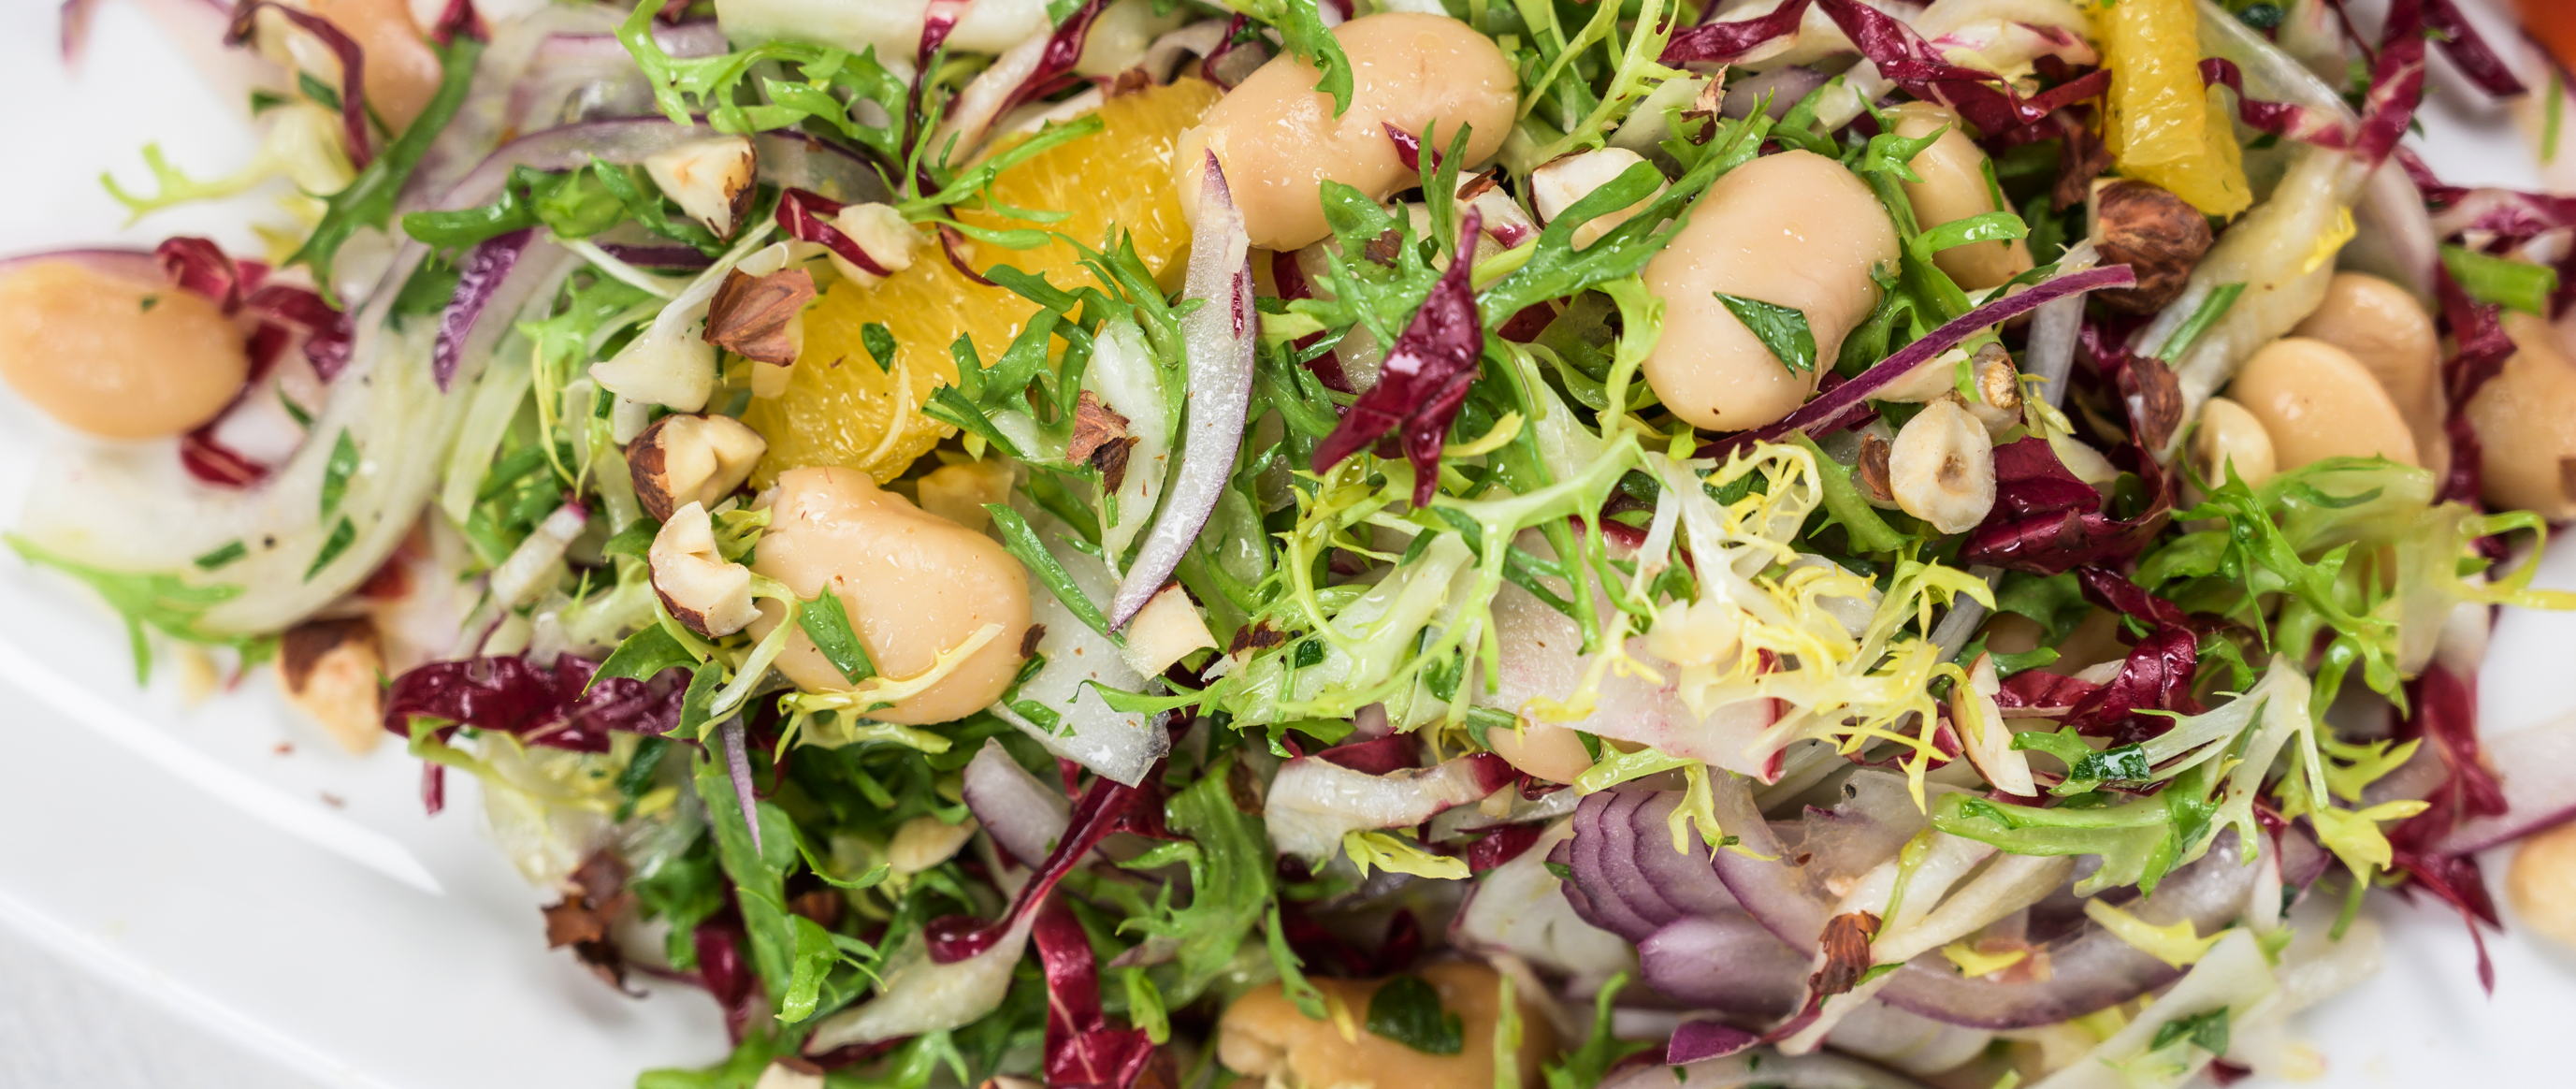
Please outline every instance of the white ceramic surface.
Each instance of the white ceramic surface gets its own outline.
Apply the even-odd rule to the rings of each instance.
[[[452,777],[450,812],[428,819],[417,804],[417,765],[390,744],[364,759],[346,757],[280,704],[265,673],[197,707],[184,707],[168,677],[137,691],[117,625],[76,589],[0,557],[0,919],[28,941],[265,1058],[284,1080],[411,1089],[626,1086],[642,1067],[713,1061],[725,1050],[714,1004],[693,990],[665,987],[641,1003],[616,996],[542,942],[535,894],[484,840],[471,777]],[[147,245],[171,233],[204,233],[256,253],[247,221],[280,215],[260,197],[165,213],[132,230],[93,180],[102,168],[140,177],[139,146],[152,140],[201,177],[236,167],[254,143],[235,109],[200,91],[179,52],[134,7],[112,0],[101,7],[90,60],[74,75],[56,63],[52,0],[0,1],[0,148],[0,253],[99,241]],[[2330,1062],[2322,1086],[2567,1085],[2563,1031],[2576,1013],[2576,956],[2514,933],[2490,939],[2499,981],[2492,999],[2478,992],[2468,935],[2447,911],[2377,898],[2371,910],[2390,939],[2383,973],[2304,1017],[2303,1030]],[[2507,613],[2481,689],[2489,732],[2525,727],[2576,707],[2576,617]],[[2497,115],[2439,70],[2426,155],[2452,181],[2530,185],[2533,171]],[[0,396],[0,523],[15,519],[35,457],[65,438],[13,399]],[[2546,562],[2542,583],[2576,589],[2576,546]],[[33,994],[0,978],[0,1010]],[[130,1031],[149,1034],[169,1018],[137,1013]]]

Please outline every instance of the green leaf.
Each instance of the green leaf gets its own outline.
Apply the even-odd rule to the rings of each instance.
[[[345,495],[349,481],[360,466],[360,458],[350,431],[345,428],[340,432],[324,468],[324,474],[320,487],[320,514],[326,520],[335,514]]]
[[[1124,641],[1110,630],[1107,616],[1074,582],[1071,576],[1048,550],[1022,516],[1005,504],[988,504],[984,507],[992,517],[1006,550],[1040,579],[1066,608],[1094,630],[1116,641]]]
[[[214,571],[244,558],[247,554],[247,549],[243,541],[237,539],[197,557],[192,562],[193,566],[204,571]]]
[[[342,517],[330,532],[318,551],[315,559],[304,575],[303,581],[309,582],[337,558],[354,542],[356,531],[350,519]]]
[[[1238,771],[1234,754],[1228,753],[1207,766],[1196,781],[1172,795],[1165,810],[1168,827],[1189,837],[1197,850],[1187,861],[1190,876],[1188,905],[1129,920],[1125,928],[1176,941],[1174,956],[1179,972],[1168,997],[1173,1005],[1186,1005],[1227,974],[1243,941],[1262,920],[1271,900],[1275,863],[1261,815],[1237,808],[1231,781]]]
[[[2230,1043],[2231,1031],[2230,1008],[2221,1007],[2216,1009],[2176,1018],[2159,1026],[2151,1041],[2149,1051],[2160,1050],[2185,1039],[2213,1055],[2225,1053]]]
[[[13,533],[1,538],[26,561],[70,575],[87,585],[124,619],[139,685],[148,682],[150,670],[150,645],[145,631],[147,627],[173,638],[199,643],[248,647],[255,641],[246,637],[216,635],[199,630],[197,624],[205,611],[241,595],[243,587],[233,584],[191,585],[176,575],[114,571],[80,563]]]
[[[2545,317],[2549,311],[2549,300],[2558,288],[2557,271],[2549,266],[2528,263],[2490,255],[2455,245],[2445,245],[2440,248],[2441,263],[2464,291],[2475,300]]]
[[[1605,982],[1595,997],[1595,1014],[1590,1032],[1582,1045],[1566,1052],[1562,1058],[1542,1068],[1549,1089],[1594,1089],[1612,1068],[1627,1056],[1659,1046],[1654,1042],[1620,1039],[1614,1031],[1615,997],[1632,979],[1624,969]]]
[[[723,759],[701,756],[696,765],[694,781],[716,841],[716,857],[733,886],[749,940],[752,963],[768,994],[783,998],[789,994],[798,943],[784,899],[784,878],[797,861],[796,831],[787,814],[772,802],[758,802],[755,810],[761,823],[761,844],[755,848]]]
[[[1715,291],[1714,296],[1764,344],[1767,350],[1793,375],[1812,372],[1816,366],[1817,345],[1805,315],[1798,309]]]
[[[2245,283],[2239,282],[2221,285],[2214,289],[2184,324],[2150,355],[2169,362],[2179,359],[2195,342],[2229,310],[2245,290]]]
[[[1302,973],[1303,961],[1291,950],[1286,941],[1279,907],[1275,902],[1269,905],[1267,912],[1266,941],[1273,967],[1281,979],[1283,994],[1308,1018],[1320,1021],[1326,1019],[1327,1013],[1322,994]]]
[[[878,322],[867,322],[862,327],[862,341],[865,349],[883,372],[890,373],[898,348],[898,343],[886,325]]]
[[[438,89],[416,119],[341,191],[326,199],[326,210],[308,238],[286,263],[307,265],[327,298],[331,294],[333,262],[340,247],[364,227],[388,227],[396,196],[428,149],[462,105],[484,44],[467,35],[456,35],[441,53],[442,79]]]
[[[2019,216],[2009,211],[1996,211],[1944,223],[1929,229],[1916,237],[1911,244],[1919,259],[1930,260],[1935,253],[1960,246],[1981,242],[2008,241],[2025,238],[2029,233],[2027,225]]]
[[[340,113],[343,108],[342,98],[338,91],[326,84],[310,73],[299,70],[297,74],[298,88],[305,96],[333,113]]]
[[[616,782],[620,803],[614,818],[621,823],[631,817],[638,802],[651,789],[662,761],[670,750],[671,743],[666,737],[648,736],[641,739],[626,765],[619,773]]]
[[[779,1003],[778,1020],[792,1024],[813,1016],[823,982],[840,959],[840,953],[830,932],[809,918],[790,914],[786,920],[792,935],[791,966],[789,984]]]
[[[1287,50],[1320,73],[1314,89],[1332,97],[1335,102],[1334,117],[1339,117],[1349,109],[1353,92],[1352,66],[1330,29],[1324,25],[1315,0],[1226,0],[1227,5],[1237,12],[1270,25],[1279,32]]]
[[[647,680],[670,668],[691,668],[697,665],[697,659],[659,623],[650,623],[622,642],[593,674],[590,684],[595,685],[608,678]]]
[[[1862,496],[1853,480],[1854,469],[1836,461],[1802,432],[1791,432],[1789,439],[1807,450],[1816,462],[1825,505],[1829,516],[1844,527],[1851,548],[1858,552],[1889,553],[1903,549],[1910,541],[1888,524]]]
[[[828,585],[813,599],[805,602],[798,615],[798,623],[807,636],[842,675],[854,685],[876,676],[876,671],[864,645],[853,630],[840,597]]]
[[[2152,768],[2141,744],[2131,744],[2089,753],[2071,764],[2067,777],[2070,783],[2078,781],[2093,783],[2116,781],[2143,782],[2153,777]]]
[[[639,518],[636,522],[626,527],[602,545],[603,556],[626,557],[638,560],[648,560],[650,546],[658,534],[661,525],[646,518]]]
[[[1428,1055],[1458,1055],[1464,1048],[1463,1022],[1459,1015],[1444,1009],[1437,989],[1417,975],[1405,974],[1386,979],[1371,996],[1365,1020],[1367,1031]]]

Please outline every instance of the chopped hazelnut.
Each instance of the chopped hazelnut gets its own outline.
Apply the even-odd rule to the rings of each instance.
[[[311,620],[285,631],[279,644],[278,677],[288,700],[318,723],[344,749],[356,755],[370,751],[383,737],[381,683],[384,667],[381,639],[372,621],[364,618]]]
[[[720,238],[728,237],[748,215],[754,191],[755,153],[751,140],[739,135],[690,142],[647,156],[643,164],[650,179],[685,212]]]
[[[652,422],[629,443],[626,452],[633,483],[640,505],[657,520],[668,521],[677,508],[693,502],[710,507],[741,485],[766,450],[766,441],[754,430],[729,416],[673,414]]]
[[[702,636],[719,637],[740,630],[759,614],[751,595],[749,567],[724,560],[718,551],[710,519],[702,505],[692,501],[670,515],[647,552],[654,589],[673,617]]]
[[[2093,296],[2112,310],[2131,314],[2148,314],[2162,310],[2181,295],[2194,268],[2215,242],[2208,221],[2197,209],[2165,189],[2141,181],[2123,180],[2103,186],[2096,194],[2098,247],[2103,265],[2128,264],[2138,279],[2135,287],[2097,292]]]

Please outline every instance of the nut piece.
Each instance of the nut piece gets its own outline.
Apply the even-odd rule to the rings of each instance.
[[[1944,534],[1963,533],[1983,521],[1995,502],[1996,482],[1991,440],[1982,424],[1954,397],[1931,403],[1899,431],[1890,452],[1890,486],[1899,508],[1930,523]]]
[[[1896,505],[1892,488],[1890,462],[1892,450],[1890,441],[1876,432],[1863,434],[1854,473],[1855,483],[1863,496],[1871,505],[1880,509],[1894,509]]]
[[[702,505],[692,501],[667,518],[647,553],[654,589],[673,617],[692,630],[712,638],[739,631],[758,615],[750,590],[751,571],[742,564],[727,562],[718,552],[710,518]]]
[[[661,522],[670,520],[676,509],[690,503],[711,507],[740,486],[766,451],[766,441],[751,428],[730,416],[673,414],[652,422],[628,444],[626,454],[635,491],[646,512]]]
[[[365,754],[383,739],[381,678],[385,668],[380,636],[372,621],[364,618],[311,620],[287,630],[280,639],[277,676],[288,701],[307,714],[350,754]]]
[[[1530,181],[1533,204],[1543,220],[1551,222],[1579,200],[1612,181],[1633,166],[1646,161],[1636,152],[1620,148],[1604,148],[1561,157],[1540,166],[1532,173]],[[1640,212],[1664,192],[1665,186],[1660,184],[1651,194],[1631,205],[1593,217],[1575,230],[1571,244],[1580,250]]]
[[[1128,663],[1145,677],[1159,676],[1174,663],[1195,650],[1218,646],[1194,603],[1176,581],[1159,590],[1133,618],[1125,630],[1126,644],[1122,652]]]
[[[925,475],[917,483],[918,504],[922,511],[955,523],[968,529],[981,531],[992,523],[986,504],[1008,503],[1014,480],[1013,470],[1006,461],[997,457],[969,463],[944,466]]]
[[[2271,438],[2261,421],[2237,402],[2221,397],[2211,397],[2204,405],[2188,449],[2192,465],[2201,478],[2214,485],[2225,483],[2228,466],[2250,486],[2258,486],[2276,473],[2276,457]]]
[[[927,243],[925,237],[888,204],[870,202],[846,205],[833,219],[832,226],[851,239],[888,276],[911,267],[916,249]],[[864,286],[874,286],[885,277],[863,269],[835,251],[830,259],[843,276]]]
[[[1973,357],[1972,372],[1977,399],[1966,404],[1967,409],[1984,424],[1991,435],[1999,434],[2022,422],[2019,372],[2008,351],[1999,343],[1990,341],[1979,348]]]
[[[802,309],[817,296],[810,274],[801,269],[790,269],[756,277],[738,270],[730,271],[710,301],[709,315],[702,335],[706,341],[756,361],[781,367],[794,363],[803,344]]]
[[[2170,191],[2145,182],[2125,179],[2102,187],[2097,191],[2098,247],[2103,265],[2129,264],[2137,277],[2136,287],[2095,292],[2092,296],[2114,311],[2132,314],[2149,314],[2162,310],[2181,294],[2193,269],[2215,241],[2205,216]]]
[[[755,151],[748,137],[728,136],[689,142],[646,157],[643,164],[651,180],[687,214],[722,239],[730,236],[749,213],[754,189]]]

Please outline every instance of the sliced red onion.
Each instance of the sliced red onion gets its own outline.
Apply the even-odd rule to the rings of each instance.
[[[1766,1024],[1794,1015],[1805,999],[1811,958],[1794,950],[1741,910],[1679,920],[1659,930],[1637,944],[1641,978],[1655,990],[1675,1000]]]
[[[727,766],[728,776],[755,852],[760,850],[762,843],[761,823],[758,816],[754,782],[747,753],[744,724],[738,715],[726,719],[718,728],[721,751]]]
[[[1649,1064],[1604,1079],[1601,1089],[1751,1089],[1757,1085],[1780,1089],[1930,1089],[1925,1083],[1864,1061],[1830,1053],[1785,1056],[1765,1047],[1677,1066]]]
[[[923,12],[923,27],[916,50],[915,67],[927,70],[933,56],[941,50],[971,0],[929,0]]]
[[[1402,770],[1378,776],[1362,773],[1313,756],[1300,757],[1283,764],[1266,795],[1264,815],[1270,839],[1282,853],[1297,855],[1317,865],[1339,852],[1342,839],[1348,832],[1413,827],[1447,809],[1477,802],[1515,778],[1510,766],[1487,752],[1455,758],[1432,768]]]
[[[640,268],[702,271],[712,265],[713,259],[693,247],[680,245],[639,245],[619,243],[600,243],[599,248],[618,260]]]
[[[438,336],[432,350],[432,374],[441,391],[449,388],[466,348],[466,338],[475,331],[481,314],[495,301],[495,293],[504,286],[534,236],[534,228],[523,228],[491,237],[477,244],[466,256],[459,271],[459,279],[451,300],[440,317]],[[502,308],[514,311],[519,300],[502,300]]]
[[[97,5],[96,0],[64,0],[58,9],[60,58],[66,66],[72,65],[83,53]]]
[[[2471,819],[2435,844],[2435,853],[2446,855],[2469,854],[2518,839],[2576,819],[2576,718],[2565,718],[2548,724],[2479,739],[2497,771],[2508,810],[2501,815]]]
[[[1800,65],[1792,65],[1755,74],[1729,86],[1720,107],[1720,115],[1736,120],[1747,117],[1768,98],[1767,115],[1777,120],[1782,117],[1799,102],[1828,81],[1830,77],[1815,69]]]
[[[1719,1022],[1696,1020],[1683,1022],[1670,1037],[1664,1060],[1665,1064],[1677,1066],[1703,1060],[1722,1058],[1750,1049],[1761,1042],[1761,1035]],[[1710,966],[1723,965],[1727,974],[1738,970],[1732,960],[1709,959],[1705,963]]]
[[[962,799],[984,829],[1015,863],[1033,869],[1043,863],[1052,847],[1062,839],[1070,818],[1071,804],[1060,790],[1050,788],[1009,756],[998,741],[989,738],[963,772]]]
[[[215,436],[215,423],[210,423],[182,435],[179,445],[179,455],[182,466],[193,478],[206,483],[228,488],[246,488],[259,482],[269,476],[270,468],[233,449]]]
[[[256,29],[256,15],[263,9],[274,11],[300,29],[311,34],[335,55],[342,69],[340,95],[346,149],[353,166],[363,170],[372,160],[363,79],[364,52],[360,45],[327,18],[272,0],[241,0],[233,10],[232,22],[227,34],[227,43],[237,47],[250,40]]]
[[[1106,0],[1088,0],[1054,29],[1043,29],[1001,53],[954,98],[928,149],[932,156],[947,154],[963,162],[985,139],[993,122],[1014,107],[1053,92],[1079,79],[1072,74],[1090,27]]]
[[[1231,477],[1246,422],[1255,362],[1255,318],[1248,234],[1216,155],[1208,152],[1193,219],[1194,238],[1183,296],[1205,303],[1181,320],[1187,368],[1184,432],[1178,467],[1153,524],[1113,598],[1109,609],[1113,629],[1122,627],[1171,579],[1173,571],[1199,536]]]
[[[1960,977],[1937,952],[1926,954],[1895,974],[1879,996],[1890,1004],[1948,1023],[1999,1030],[2040,1026],[2082,1016],[2133,998],[2180,976],[2181,972],[2097,926],[2088,925],[2043,946],[2035,954],[2049,957],[2050,973],[2046,980],[2010,982]],[[2153,926],[2188,920],[2202,933],[2216,932],[2241,913],[2256,870],[2242,861],[2233,830],[2223,832],[2203,858],[2166,876],[2155,895],[2132,903],[2127,909]]]
[[[2081,329],[2084,301],[2081,295],[2067,295],[2044,304],[2034,313],[2023,361],[2023,372],[2041,379],[2040,396],[2052,406],[2062,403]],[[2089,238],[2069,249],[2057,263],[2062,274],[2092,269],[2101,258]]]
[[[2136,279],[2127,264],[2057,275],[2024,291],[1985,304],[1934,330],[1857,376],[1816,398],[1775,424],[1725,437],[1700,448],[1698,456],[1723,458],[1756,442],[1772,441],[1792,431],[1805,431],[1812,437],[1850,426],[1867,396],[1980,331],[2052,301],[2100,289],[2134,286]]]
[[[1546,866],[1553,851],[1572,837],[1571,823],[1562,823],[1542,833],[1527,851],[1484,874],[1470,889],[1450,923],[1449,940],[1454,947],[1485,953],[1509,953],[1545,970],[1597,983],[1627,966],[1634,959],[1628,940],[1586,922],[1559,890],[1565,884]]]

